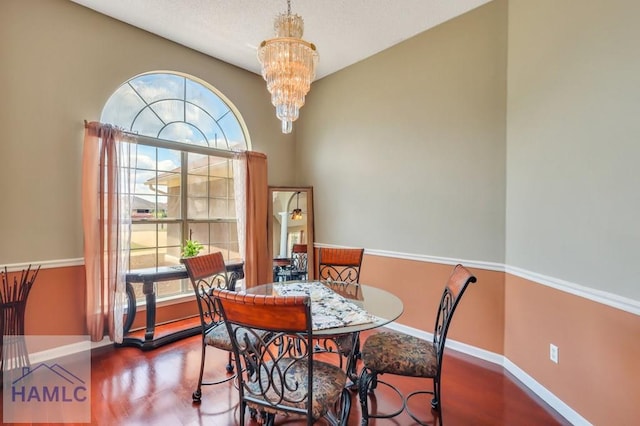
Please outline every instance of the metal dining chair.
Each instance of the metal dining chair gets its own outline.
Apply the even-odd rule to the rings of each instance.
[[[307,248],[307,244],[294,244],[292,248],[291,258],[293,271],[296,273],[296,278],[299,279],[306,280],[308,276],[308,263]]]
[[[182,259],[196,296],[201,326],[201,335],[202,341],[199,377],[196,390],[192,394],[193,402],[201,403],[201,386],[218,384],[231,380],[236,376],[232,374],[234,370],[231,356],[232,352],[232,344],[221,315],[212,294],[213,289],[220,288],[233,291],[236,289],[230,287],[223,255],[219,252]],[[203,378],[207,347],[212,347],[229,352],[229,359],[226,367],[227,375],[221,378],[204,382]],[[231,286],[236,286],[233,280]]]
[[[240,401],[239,424],[245,425],[245,412],[248,407],[252,418],[261,417],[260,421],[273,426],[277,414],[297,414],[305,417],[308,426],[323,418],[331,425],[343,426],[347,424],[351,403],[350,395],[346,387],[347,374],[337,366],[314,358],[313,336],[311,312],[311,302],[309,296],[294,295],[290,296],[259,295],[236,293],[221,289],[215,289],[212,294],[219,300],[221,311],[231,338],[238,374],[237,387]]]
[[[320,281],[328,282],[334,286],[342,286],[344,291],[359,292],[359,283],[360,273],[364,252],[364,248],[323,248],[319,250],[318,272]],[[359,356],[359,333],[353,333],[353,334],[338,336],[332,339],[335,344],[340,355],[346,359],[346,371],[351,380],[355,382],[357,378],[356,363]],[[319,341],[319,346],[322,350],[331,351],[330,344],[328,340]]]
[[[405,410],[418,424],[423,424],[409,408],[408,403],[409,399],[418,394],[432,394],[431,407],[437,411],[440,424],[442,424],[441,397],[441,371],[447,333],[454,313],[468,285],[476,282],[476,277],[462,265],[456,265],[453,270],[445,286],[438,308],[432,342],[417,337],[394,331],[376,333],[368,337],[361,350],[361,357],[363,365],[358,382],[359,397],[362,414],[362,424],[367,425],[369,418],[393,418]],[[386,414],[369,412],[369,396],[381,384],[393,390],[402,401],[401,407],[396,411]],[[417,390],[405,395],[395,386],[379,379],[383,374],[432,379],[433,383],[433,390]]]
[[[320,280],[353,283],[359,283],[360,271],[364,253],[364,249],[360,248],[323,248],[319,249],[318,271]]]

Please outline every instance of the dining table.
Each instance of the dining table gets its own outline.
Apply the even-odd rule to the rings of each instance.
[[[352,336],[351,352],[347,358],[347,373],[354,384],[357,379],[355,372],[355,367],[359,353],[359,332],[382,327],[396,320],[403,312],[403,303],[400,298],[389,291],[369,285],[356,283],[347,283],[327,280],[317,281],[298,281],[273,282],[252,287],[244,290],[247,294],[280,296],[295,295],[308,295],[311,303],[312,325],[314,339],[329,339],[334,341],[338,338],[345,336]]]

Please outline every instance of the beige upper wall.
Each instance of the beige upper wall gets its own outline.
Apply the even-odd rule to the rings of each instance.
[[[571,1],[541,0],[510,0],[509,7],[507,164],[507,201],[506,242],[507,264],[593,288],[640,300],[640,287],[637,283],[637,266],[640,256],[640,175],[638,171],[640,123],[638,116],[640,101],[640,57],[638,53],[640,2],[633,0],[575,0]]]
[[[506,83],[506,1],[494,1],[313,84],[297,127],[298,184],[314,185],[316,242],[418,254],[497,262],[504,262]]]
[[[0,5],[0,39],[2,111],[0,117],[3,139],[0,145],[1,225],[0,264],[56,260],[82,257],[83,240],[80,203],[83,120],[99,120],[104,103],[123,82],[140,73],[156,70],[182,71],[206,81],[221,91],[240,111],[248,127],[254,150],[266,153],[269,159],[269,181],[273,184],[290,184],[293,180],[293,136],[283,136],[263,80],[258,76],[107,17],[66,0],[1,0]]]
[[[640,64],[636,43],[640,38],[640,3],[630,0],[552,1],[496,0],[313,84],[297,128],[298,184],[314,185],[316,242],[472,260],[502,262],[526,271],[640,301],[640,288],[631,280],[640,248],[640,176],[636,164],[640,154],[638,109]]]
[[[458,258],[502,262],[541,274],[640,300],[640,288],[629,281],[640,244],[640,192],[635,163],[640,147],[637,142],[640,60],[636,53],[640,29],[636,24],[640,4],[634,0],[536,1],[511,0],[508,4],[509,80],[506,84],[507,2],[496,0],[371,58],[315,83],[292,136],[282,136],[262,78],[63,0],[0,1],[0,44],[3,141],[0,145],[0,193],[2,197],[0,259],[3,264],[82,257],[80,174],[82,119],[97,119],[108,96],[124,81],[139,73],[161,69],[183,71],[213,84],[235,104],[247,122],[254,149],[268,154],[270,185],[315,185],[317,242]],[[292,167],[295,152],[300,165],[295,183]],[[505,118],[508,86],[508,124]]]

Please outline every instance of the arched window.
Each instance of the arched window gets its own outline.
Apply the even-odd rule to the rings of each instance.
[[[108,100],[103,110],[101,119],[102,123],[110,123],[133,133],[154,138],[231,151],[243,151],[249,149],[246,127],[234,106],[220,93],[210,86],[191,77],[181,74],[161,72],[143,74],[132,78],[117,89]]]
[[[196,240],[204,246],[204,252],[221,251],[225,259],[238,258],[239,254],[233,170],[234,152],[249,150],[248,132],[239,112],[224,96],[208,84],[183,74],[164,72],[154,72],[136,76],[120,86],[107,101],[102,113],[101,122],[112,124],[133,135],[133,140],[129,168],[132,220],[129,269],[179,265],[182,247],[187,239]],[[160,298],[191,294],[192,290],[187,280],[159,283],[157,293]],[[141,288],[134,288],[137,298],[143,297]]]

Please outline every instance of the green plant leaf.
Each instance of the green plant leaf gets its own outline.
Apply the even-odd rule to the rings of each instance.
[[[182,257],[193,257],[198,255],[199,253],[204,247],[202,244],[195,240],[186,240],[184,245],[182,249]]]

